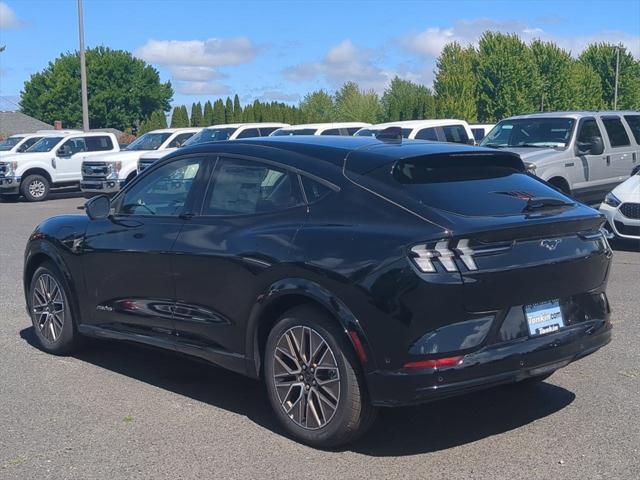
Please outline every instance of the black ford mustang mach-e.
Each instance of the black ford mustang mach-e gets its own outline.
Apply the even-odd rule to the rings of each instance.
[[[25,252],[24,279],[27,307],[43,349],[56,354],[70,353],[82,335],[140,342],[192,355],[242,374],[263,379],[276,416],[296,439],[315,446],[328,447],[351,441],[372,423],[378,407],[409,405],[505,383],[533,383],[610,342],[610,311],[605,291],[612,252],[601,230],[603,219],[595,210],[576,202],[525,171],[520,158],[511,153],[453,144],[368,138],[310,137],[274,137],[186,147],[151,166],[114,198],[97,197],[86,203],[86,215],[66,215],[47,219],[32,233]]]

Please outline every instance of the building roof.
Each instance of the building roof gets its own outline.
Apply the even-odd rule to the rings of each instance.
[[[0,135],[7,136],[19,133],[33,133],[39,130],[48,129],[53,129],[53,126],[37,119],[17,111],[0,111]]]

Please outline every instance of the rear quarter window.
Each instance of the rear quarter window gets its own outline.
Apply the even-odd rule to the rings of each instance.
[[[637,144],[640,144],[640,115],[625,115],[624,117],[634,137]]]
[[[618,117],[606,117],[602,119],[602,120],[606,130],[609,137],[610,143],[612,147],[617,147],[630,145],[630,141],[625,129],[620,118]]]
[[[88,137],[85,137],[85,142],[87,151],[107,151],[113,149],[113,142],[109,136],[92,136]]]
[[[302,183],[303,187],[308,203],[313,203],[321,199],[330,193],[331,189],[325,185],[321,183],[307,177],[301,176]]]
[[[468,143],[469,138],[465,129],[463,125],[451,125],[442,127],[445,137],[447,142],[454,143]]]

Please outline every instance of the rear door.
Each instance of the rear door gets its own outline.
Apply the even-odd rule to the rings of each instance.
[[[93,314],[90,319],[82,319],[85,323],[115,330],[133,332],[147,336],[168,336],[173,329],[172,317],[175,300],[173,282],[171,276],[171,250],[184,223],[184,215],[190,210],[198,179],[206,169],[206,156],[194,156],[175,160],[160,167],[142,177],[123,192],[115,202],[113,214],[106,219],[93,221],[89,223],[83,246],[83,264],[88,296]]]
[[[635,147],[632,145],[630,137],[624,125],[620,116],[614,115],[601,116],[601,119],[606,131],[611,152],[607,152],[606,161],[608,172],[607,178],[611,187],[620,183],[630,176],[632,169],[632,163]]]
[[[640,166],[640,114],[630,114],[628,115],[624,115],[624,119],[630,132],[631,132],[632,142],[635,141],[635,144],[633,149],[631,162],[632,164],[632,171],[636,171]]]
[[[245,338],[246,322],[258,297],[286,266],[295,234],[306,217],[307,209],[303,202],[297,177],[283,166],[251,159],[230,156],[219,158],[199,214],[186,223],[175,244],[172,257],[177,304],[174,318],[182,349],[235,370],[245,350]]]

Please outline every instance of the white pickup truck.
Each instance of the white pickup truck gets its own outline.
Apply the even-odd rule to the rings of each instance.
[[[51,136],[72,133],[82,133],[81,131],[73,130],[43,130],[33,133],[29,133],[15,134],[8,137],[4,140],[0,142],[0,157],[16,153],[24,153],[33,145],[45,136]]]
[[[174,128],[156,130],[146,133],[138,138],[124,149],[116,153],[104,155],[83,163],[81,189],[87,198],[98,194],[115,194],[127,183],[137,175],[138,160],[143,154],[157,151],[165,154],[180,146],[200,130],[200,128]]]
[[[481,146],[506,150],[519,154],[530,172],[568,194],[587,203],[600,202],[610,190],[628,178],[640,168],[640,112],[628,111],[576,111],[572,112],[547,112],[510,117],[499,122],[481,142]]]
[[[61,131],[59,134],[47,133],[23,153],[16,153],[0,157],[0,195],[5,200],[12,200],[17,199],[21,193],[26,200],[31,202],[45,200],[48,196],[51,188],[70,187],[77,187],[81,180],[81,169],[82,163],[85,159],[108,152],[116,152],[120,150],[115,134],[102,132]]]

